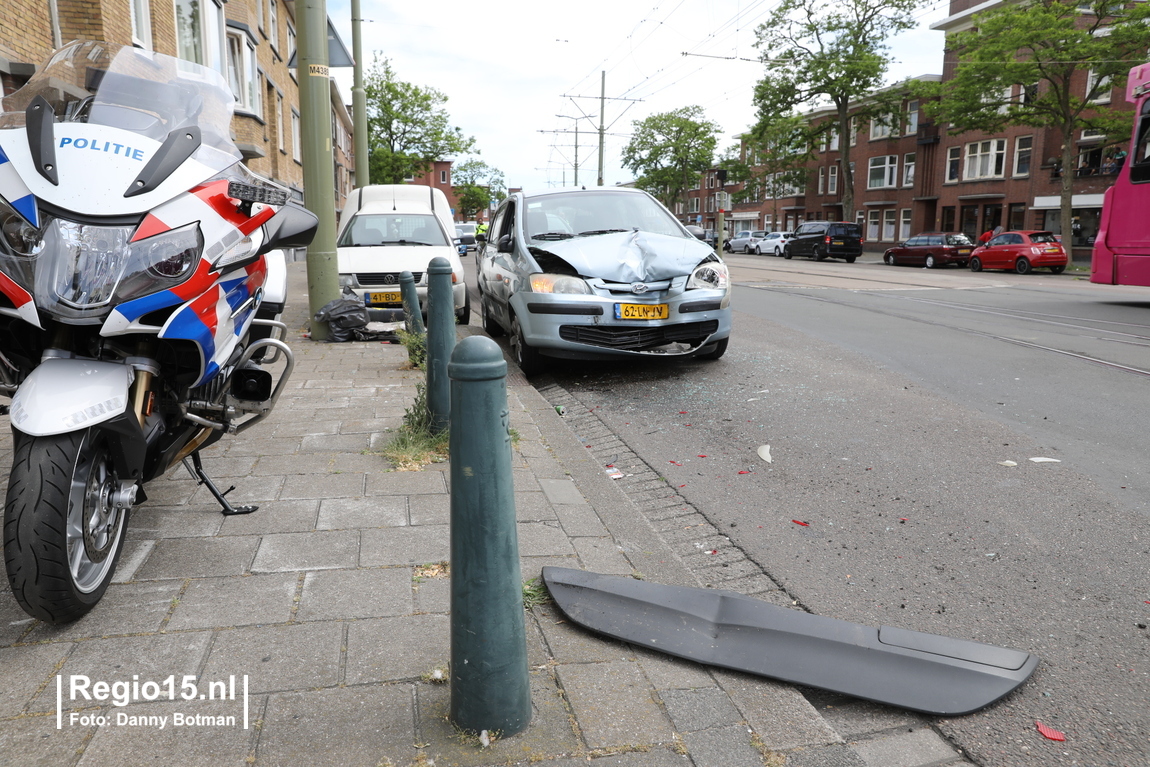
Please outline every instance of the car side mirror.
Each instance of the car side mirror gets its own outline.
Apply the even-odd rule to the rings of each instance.
[[[487,240],[485,233],[478,233],[475,235],[475,239],[478,244],[486,244]]]
[[[505,234],[498,239],[497,251],[500,253],[512,253],[514,248],[512,236],[509,234]]]

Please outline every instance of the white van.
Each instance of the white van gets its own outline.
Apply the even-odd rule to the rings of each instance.
[[[437,188],[418,185],[373,185],[354,190],[349,194],[337,234],[337,256],[340,286],[351,290],[363,299],[373,320],[391,322],[403,319],[399,280],[400,272],[411,271],[414,277],[422,311],[426,314],[427,268],[433,257],[442,256],[451,263],[456,320],[465,325],[470,318],[470,304],[461,260],[453,242],[455,227],[447,200],[443,192]]]

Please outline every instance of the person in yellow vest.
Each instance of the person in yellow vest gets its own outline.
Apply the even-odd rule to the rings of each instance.
[[[481,235],[486,235],[488,228],[487,224],[482,221],[478,221],[476,227],[476,236]]]

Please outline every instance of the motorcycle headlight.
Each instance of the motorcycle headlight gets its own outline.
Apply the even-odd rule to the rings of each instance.
[[[714,260],[710,260],[702,262],[694,269],[686,285],[686,289],[699,289],[726,290],[729,286],[729,273],[726,263]]]
[[[173,279],[184,277],[193,269],[200,258],[203,248],[203,237],[197,224],[193,223],[131,244],[131,256],[133,263],[144,264],[154,274],[161,277]]]
[[[8,203],[0,196],[0,253],[22,256],[34,255],[42,246],[41,237],[41,231],[30,224]]]
[[[591,294],[591,290],[585,281],[580,278],[568,275],[537,273],[529,276],[530,285],[533,292],[540,293],[567,294]]]

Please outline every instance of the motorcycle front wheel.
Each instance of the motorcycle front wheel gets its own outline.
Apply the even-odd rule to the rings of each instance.
[[[105,439],[88,430],[34,438],[13,429],[14,453],[4,513],[4,551],[7,574],[13,594],[27,614],[56,625],[78,620],[99,602],[111,581],[123,544],[129,509],[116,507],[114,501],[120,488]]]

